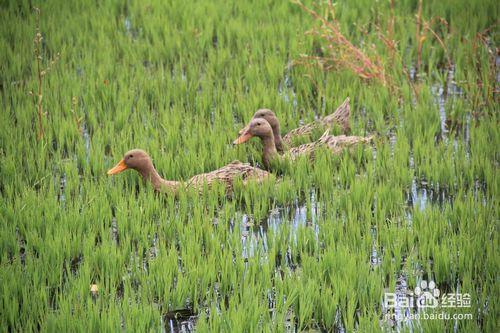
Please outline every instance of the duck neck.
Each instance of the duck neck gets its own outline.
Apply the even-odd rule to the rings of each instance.
[[[279,123],[277,123],[272,127],[273,131],[274,141],[276,150],[281,153],[284,151],[284,147],[281,136],[280,131],[280,127]]]
[[[138,170],[145,182],[146,181],[150,181],[153,186],[155,190],[159,192],[163,192],[166,190],[174,191],[178,190],[181,185],[181,182],[175,181],[171,181],[163,179],[158,173],[154,167],[152,163],[145,168],[144,169]]]
[[[267,170],[270,170],[271,166],[271,161],[278,155],[275,142],[275,139],[272,134],[271,136],[262,137],[263,149],[263,163]]]

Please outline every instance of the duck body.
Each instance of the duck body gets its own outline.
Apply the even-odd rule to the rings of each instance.
[[[294,160],[301,156],[306,155],[313,157],[312,155],[315,151],[321,147],[325,147],[335,155],[340,154],[346,149],[353,147],[359,144],[368,143],[373,140],[373,136],[366,137],[358,136],[350,136],[342,135],[334,136],[329,134],[328,129],[320,139],[314,142],[291,148],[287,153],[290,159]]]
[[[201,192],[205,186],[209,187],[216,183],[220,183],[225,185],[227,190],[231,190],[235,179],[241,179],[244,184],[251,181],[259,183],[268,177],[269,173],[266,171],[252,166],[248,163],[243,163],[239,161],[234,161],[219,169],[194,176],[187,181],[176,181],[166,180],[161,177],[156,170],[150,157],[146,152],[140,149],[134,149],[127,152],[117,165],[107,172],[108,175],[112,175],[117,174],[127,169],[133,169],[137,171],[146,182],[150,182],[156,191],[161,192],[167,192],[165,191],[176,192],[182,188],[188,189],[193,188]]]
[[[193,187],[197,189],[202,189],[204,185],[210,186],[214,183],[217,182],[225,184],[228,189],[232,188],[233,183],[236,178],[241,178],[244,184],[253,181],[260,183],[269,176],[268,172],[259,168],[251,166],[249,163],[243,163],[237,160],[236,160],[223,167],[213,171],[194,176],[185,183],[186,187]]]
[[[337,136],[329,135],[327,130],[320,139],[314,142],[301,145],[288,150],[280,157],[274,143],[274,135],[270,125],[264,118],[256,118],[251,121],[249,125],[245,127],[246,131],[232,143],[235,144],[240,144],[245,142],[255,136],[260,138],[263,144],[263,152],[262,157],[263,163],[267,170],[270,170],[272,166],[276,164],[274,161],[282,159],[295,160],[301,156],[306,156],[310,158],[314,158],[314,152],[321,147],[325,147],[334,154],[339,154],[345,149],[363,143],[369,143],[374,137],[349,136],[343,135]]]
[[[349,121],[350,117],[350,99],[346,98],[344,102],[339,106],[335,112],[311,123],[309,123],[292,130],[282,137],[280,131],[280,124],[274,112],[269,109],[260,109],[256,111],[252,119],[252,120],[260,118],[265,120],[270,124],[274,137],[275,146],[278,153],[282,154],[292,146],[294,141],[301,137],[305,136],[310,137],[315,130],[320,129],[329,129],[336,125],[340,127],[343,132],[346,133],[350,131]],[[248,130],[248,126],[239,131],[240,136],[241,135]]]
[[[333,128],[335,126],[339,126],[344,134],[350,132],[349,118],[350,120],[350,101],[349,96],[337,109],[334,113],[328,115],[311,123],[306,124],[290,131],[281,139],[287,145],[292,145],[293,141],[298,138],[305,136],[310,136],[314,131],[318,129],[322,130],[329,129]]]

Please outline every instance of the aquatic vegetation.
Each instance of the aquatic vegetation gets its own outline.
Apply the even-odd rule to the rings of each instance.
[[[417,32],[418,1],[402,2],[340,1],[335,4],[335,17],[342,35],[355,47],[372,56],[372,46],[399,93],[375,80],[365,80],[349,70],[292,65],[304,54],[318,54],[327,44],[304,32],[318,23],[295,2],[265,1],[228,3],[223,1],[71,2],[52,0],[41,3],[39,54],[47,67],[59,52],[58,62],[43,79],[43,137],[39,133],[37,94],[39,85],[34,39],[38,18],[29,1],[9,1],[0,3],[0,63],[0,253],[0,327],[6,331],[178,331],[182,330],[213,331],[419,331],[496,332],[498,320],[498,164],[498,35],[496,1],[421,1],[421,31]],[[112,178],[106,174],[131,146],[151,152],[154,164],[165,179],[182,180],[217,169],[235,160],[259,165],[261,148],[259,141],[236,147],[230,144],[258,108],[270,108],[279,116],[283,133],[326,116],[338,107],[348,95],[351,99],[351,136],[376,135],[372,143],[335,156],[319,149],[313,162],[299,158],[282,178],[260,184],[237,181],[229,195],[222,184],[200,191],[185,188],[174,196],[157,193],[132,171]],[[384,293],[406,296],[424,281],[433,281],[442,294],[470,294],[470,308],[441,308],[446,314],[472,313],[472,319],[410,320],[409,315],[421,312],[415,307],[385,307]],[[378,34],[380,27],[392,27],[388,34],[398,50],[395,54]],[[323,4],[303,3],[323,14]],[[447,51],[425,26],[425,21],[443,42]],[[431,20],[443,17],[447,25]],[[420,47],[417,37],[427,35]]]

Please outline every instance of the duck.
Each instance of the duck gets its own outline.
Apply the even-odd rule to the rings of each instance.
[[[252,120],[260,118],[265,119],[270,125],[273,132],[276,149],[281,154],[285,152],[289,146],[291,146],[296,138],[306,136],[310,136],[313,131],[317,128],[330,128],[336,125],[340,126],[343,133],[348,133],[350,130],[349,120],[350,116],[350,99],[348,96],[341,105],[337,109],[335,112],[313,122],[304,125],[292,130],[282,137],[280,131],[280,125],[278,119],[273,111],[269,109],[260,109],[256,111],[252,118]],[[248,130],[248,125],[239,131],[239,135],[241,135]]]
[[[260,138],[263,144],[262,162],[267,170],[271,170],[273,161],[277,159],[279,160],[283,157],[291,161],[295,160],[301,156],[307,156],[312,159],[314,158],[314,152],[321,147],[325,147],[334,154],[339,154],[347,148],[360,144],[372,141],[373,136],[366,137],[341,135],[335,136],[329,134],[329,130],[325,131],[323,135],[315,142],[305,144],[288,149],[281,157],[279,154],[275,144],[275,139],[273,130],[269,122],[262,118],[256,118],[251,121],[244,132],[232,143],[238,145],[246,142],[254,137]]]
[[[270,173],[259,168],[251,166],[249,163],[243,163],[237,160],[230,163],[223,167],[213,171],[193,176],[187,181],[175,181],[163,179],[158,173],[153,164],[151,157],[144,150],[138,149],[133,149],[125,153],[124,157],[112,168],[106,172],[109,175],[115,175],[129,169],[136,170],[142,177],[145,182],[150,182],[156,192],[164,192],[168,191],[176,193],[180,188],[193,188],[201,192],[205,186],[209,187],[216,182],[224,184],[227,190],[231,190],[234,182],[237,178],[241,178],[244,184],[253,181],[260,183],[264,180],[269,177]]]

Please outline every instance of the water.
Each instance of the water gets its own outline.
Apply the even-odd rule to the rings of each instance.
[[[279,85],[278,88],[278,92],[283,98],[286,103],[290,103],[291,101],[294,112],[296,110],[298,106],[298,102],[296,93],[294,89],[292,80],[290,76],[290,71],[292,66],[292,62],[290,61],[286,67],[283,80]]]
[[[397,142],[396,129],[394,128],[389,131],[389,136],[390,154],[391,158],[395,157],[394,156],[394,152],[396,143]]]
[[[230,227],[234,228],[235,220],[241,219],[239,224],[243,251],[242,255],[245,262],[251,257],[259,255],[261,260],[268,260],[267,254],[268,250],[268,237],[274,237],[285,228],[289,228],[290,242],[297,244],[297,233],[300,228],[304,227],[308,227],[314,230],[316,241],[319,242],[319,234],[320,230],[318,222],[320,218],[322,204],[316,200],[316,194],[314,190],[309,193],[310,203],[310,207],[296,199],[293,205],[275,208],[270,210],[267,215],[257,226],[252,217],[244,213],[238,213],[235,218],[230,221]],[[297,264],[294,261],[291,248],[288,248],[284,255],[285,264],[290,268],[295,269]]]
[[[132,40],[136,40],[142,32],[142,28],[134,28],[131,18],[127,16],[124,20],[124,26],[126,34],[131,37]]]
[[[267,216],[257,223],[251,215],[238,211],[229,222],[229,228],[231,232],[239,232],[242,245],[242,253],[241,258],[248,268],[249,258],[257,257],[261,260],[268,261],[268,243],[269,237],[275,237],[285,228],[289,228],[289,242],[297,243],[297,233],[300,228],[307,227],[313,229],[318,243],[320,229],[318,224],[322,214],[321,211],[322,203],[317,201],[315,190],[309,192],[310,206],[296,199],[292,205],[275,207],[268,212]],[[197,315],[192,314],[184,318],[175,320],[162,318],[162,332],[191,332],[195,330]],[[276,263],[275,274],[283,276],[282,263],[290,269],[290,274],[298,268],[299,264],[293,255],[292,250],[289,246]],[[294,311],[290,309],[283,324],[286,332],[296,332],[298,328]],[[221,315],[221,302],[225,300],[224,296],[220,293],[217,281],[212,287],[216,296],[215,309]],[[267,295],[270,314],[274,316],[277,301],[273,290],[269,290]],[[336,332],[344,332],[340,312]],[[205,304],[200,308],[209,316],[210,305]],[[219,227],[219,218],[214,218],[212,222],[215,229]],[[239,259],[234,255],[233,262]],[[285,297],[282,302],[287,302]]]
[[[444,89],[442,86],[438,85],[433,87],[432,88],[431,90],[436,99],[436,103],[438,107],[440,118],[440,125],[441,129],[440,138],[445,142],[447,142],[447,135],[448,131],[447,127],[447,123],[446,108],[445,109],[446,101],[446,97],[444,93]]]
[[[417,182],[415,176],[412,180],[411,190],[411,194],[408,199],[408,205],[421,210],[425,210],[427,203],[428,196],[427,195],[427,191],[426,187],[421,187],[417,188]]]
[[[312,228],[318,242],[320,229],[318,222],[321,217],[321,211],[322,203],[316,201],[316,194],[313,189],[309,195],[309,204],[296,200],[291,204],[272,208],[262,220],[256,221],[253,216],[238,211],[230,222],[230,228],[232,232],[238,232],[241,238],[242,250],[241,257],[234,256],[233,261],[243,260],[248,267],[250,258],[257,258],[262,261],[268,261],[269,239],[276,237],[280,232],[288,231],[290,243],[296,244],[299,230],[304,227]],[[441,184],[429,184],[424,180],[413,177],[410,188],[407,194],[407,204],[410,208],[423,210],[430,205],[436,203],[440,205],[446,202],[451,202],[452,197]],[[162,331],[167,332],[191,332],[195,330],[197,320],[200,316],[192,312],[186,315],[177,317],[166,314],[161,317]],[[293,275],[300,263],[289,246],[281,255],[281,258],[276,266],[276,274],[284,274],[281,265],[289,268],[288,273]],[[376,269],[382,262],[383,249],[379,248],[377,244],[377,230],[372,228],[372,247],[369,258],[371,268]],[[147,273],[148,269],[148,260],[154,259],[158,254],[158,234],[148,235],[151,245],[150,250],[142,254],[142,267]],[[441,126],[442,134],[446,138],[447,131],[446,112],[444,108],[446,95],[442,87],[440,93],[443,99],[440,104]],[[280,88],[286,101],[290,103],[290,98],[294,96],[291,80],[286,73],[283,84]],[[406,276],[400,275],[396,283],[395,291],[399,298],[409,292]],[[297,330],[297,325],[294,310],[290,309],[284,324],[287,331],[293,332]],[[391,157],[395,156],[393,151],[397,141],[397,129],[393,128],[388,131]],[[215,305],[217,312],[221,313],[221,302],[225,301],[218,288],[218,284],[214,283],[212,287],[216,296]],[[418,324],[407,320],[392,323],[399,332],[404,326],[413,331]],[[335,328],[337,332],[345,332],[340,309],[337,308]],[[269,290],[267,296],[270,311],[273,316],[276,303],[275,294],[273,290]],[[118,229],[116,218],[112,218],[111,233],[113,241],[118,244]],[[468,116],[464,135],[467,143],[470,138],[470,116]],[[399,308],[395,310],[407,319],[412,309],[404,308]],[[415,172],[416,168],[412,154],[410,153],[410,168]],[[182,257],[178,257],[178,270],[183,271]],[[219,219],[213,218],[214,229],[219,228]],[[197,311],[206,311],[210,307],[204,304]],[[90,144],[90,137],[86,143],[86,153]],[[367,119],[368,127],[373,127],[373,123]],[[189,309],[182,309],[171,312],[190,311]],[[213,124],[213,111],[210,116]],[[182,72],[183,81],[186,75]],[[373,157],[376,158],[376,150]]]
[[[111,238],[116,245],[119,245],[120,240],[118,231],[118,227],[117,220],[115,216],[113,216],[111,222],[111,229],[110,227]]]
[[[217,49],[218,47],[218,37],[216,33],[214,32],[213,36],[212,37],[212,45],[214,49]]]
[[[441,207],[448,203],[452,205],[454,197],[452,192],[449,188],[449,186],[437,183],[429,183],[424,179],[419,179],[415,176],[413,176],[410,189],[406,194],[406,207],[413,209],[418,209],[421,211],[425,210],[429,204],[436,204]],[[413,153],[410,151],[409,168],[413,171],[414,175],[416,167],[414,161]]]
[[[132,29],[132,24],[130,18],[126,17],[124,21],[124,25],[125,29],[128,33],[130,33]]]
[[[410,77],[411,82],[412,81],[415,81],[417,73],[416,74],[416,69],[414,65],[412,64],[410,67],[409,73]]]
[[[151,239],[151,246],[149,250],[149,259],[153,259],[157,257],[159,255],[158,238],[158,234],[156,233],[152,236],[148,235],[148,239]]]
[[[199,317],[189,308],[184,308],[186,309],[181,309],[170,311],[162,315],[161,320],[161,331],[164,332],[179,333],[183,333],[194,332],[195,330],[196,321]]]
[[[16,227],[16,234],[17,242],[19,246],[19,259],[22,266],[25,266],[26,260],[26,241],[24,237],[21,234],[18,227]]]
[[[381,253],[379,253],[377,243],[377,230],[375,226],[372,226],[371,230],[372,240],[372,248],[370,256],[370,265],[372,269],[373,269],[379,266],[382,262]]]
[[[465,145],[466,159],[469,160],[470,160],[470,127],[471,117],[469,113],[466,116],[466,125],[464,134],[465,138]]]
[[[454,120],[448,117],[446,107],[447,101],[452,101],[458,97],[463,97],[463,90],[457,86],[455,79],[455,66],[453,65],[448,69],[446,79],[444,85],[440,84],[436,84],[431,87],[431,91],[434,96],[438,107],[440,118],[440,126],[441,130],[440,137],[436,138],[442,140],[446,143],[448,143],[448,134],[450,130],[449,127],[453,124]]]
[[[61,204],[64,208],[66,200],[65,191],[67,182],[66,178],[66,174],[65,172],[60,176],[59,183],[59,193],[57,199]]]
[[[81,127],[82,135],[84,139],[85,145],[85,159],[87,164],[89,164],[90,152],[90,136],[85,122],[83,120]]]
[[[411,307],[401,307],[400,304],[401,301],[409,296],[411,292],[408,287],[407,277],[404,273],[400,273],[396,281],[394,291],[396,303],[395,307],[391,309],[385,306],[384,302],[382,301],[382,319],[381,323],[382,327],[387,326],[391,328],[396,330],[397,332],[401,332],[403,328],[413,333],[413,322],[410,318],[411,312]],[[392,314],[395,316],[390,318],[385,316]],[[385,292],[392,292],[390,289]]]

